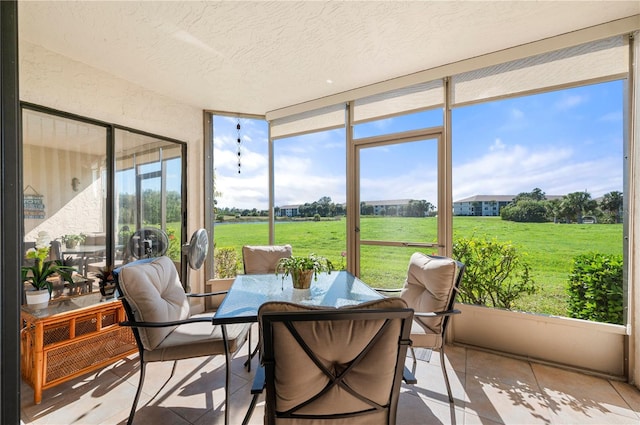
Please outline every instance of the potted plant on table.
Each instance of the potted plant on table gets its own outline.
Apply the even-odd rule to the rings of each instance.
[[[86,235],[82,234],[67,234],[62,236],[61,239],[63,243],[64,243],[66,248],[70,249],[74,248],[79,244],[83,243],[86,239]]]
[[[276,275],[282,274],[282,280],[291,274],[294,289],[309,289],[312,277],[317,281],[317,274],[321,272],[330,272],[334,269],[331,261],[324,257],[311,253],[308,257],[293,256],[285,258],[281,258],[276,265]]]
[[[45,260],[49,255],[50,240],[45,232],[40,232],[35,247],[28,250],[25,258],[34,260],[33,266],[23,266],[21,270],[21,281],[31,284],[32,290],[26,291],[26,296],[27,304],[43,307],[47,305],[51,295],[52,287],[52,283],[49,279],[58,275],[68,282],[73,284],[72,275],[74,268],[69,266],[65,266],[60,260]]]
[[[100,269],[96,276],[99,280],[99,288],[101,293],[105,298],[109,298],[114,296],[115,291],[116,287],[114,271],[114,266],[105,266]]]

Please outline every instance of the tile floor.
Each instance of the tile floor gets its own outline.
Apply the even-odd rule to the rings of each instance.
[[[399,425],[443,424],[485,425],[508,424],[640,424],[640,391],[625,383],[598,378],[544,365],[523,361],[462,347],[447,346],[447,360],[455,403],[455,407],[449,406],[437,353],[429,361],[419,360],[417,373],[418,385],[403,386],[399,402],[397,421]],[[223,356],[180,361],[173,378],[162,388],[171,370],[171,362],[149,364],[143,392],[134,421],[134,425],[185,425],[224,424],[224,363]],[[33,405],[33,390],[25,383],[22,388],[22,420],[24,424],[111,424],[125,424],[138,381],[137,355],[45,391],[41,405]],[[240,424],[250,400],[249,390],[253,372],[249,373],[242,367],[247,354],[245,346],[232,363],[231,425]],[[252,417],[251,424],[262,424],[262,398]],[[422,356],[429,358],[428,353],[422,352]]]

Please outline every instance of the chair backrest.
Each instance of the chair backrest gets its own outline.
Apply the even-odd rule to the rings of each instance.
[[[275,273],[277,263],[282,258],[289,258],[292,254],[292,249],[291,245],[280,245],[254,246],[246,245],[242,248],[244,271],[245,274],[262,274]]]
[[[190,314],[190,306],[173,262],[168,256],[162,256],[156,258],[144,259],[126,264],[115,271],[117,289],[121,296],[129,320],[152,322],[164,322],[182,320],[188,318]],[[138,332],[140,340],[145,350],[154,350],[175,327],[141,328],[134,328],[133,332]]]
[[[271,424],[288,418],[296,423],[332,423],[331,419],[341,424],[394,424],[406,353],[408,347],[413,313],[402,299],[396,297],[366,303],[350,308],[326,309],[283,302],[270,302],[262,305],[258,313],[263,344],[261,358],[265,368],[266,399],[265,412],[266,423]]]
[[[405,300],[408,306],[418,312],[440,312],[452,309],[465,268],[464,264],[448,257],[432,256],[417,252],[411,255],[406,279],[400,297]],[[429,333],[444,334],[450,316],[436,316],[434,317],[416,317],[416,321]]]

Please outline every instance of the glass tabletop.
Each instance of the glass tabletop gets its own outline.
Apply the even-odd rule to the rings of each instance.
[[[314,306],[339,307],[359,304],[365,302],[383,298],[379,293],[348,272],[342,271],[329,273],[319,273],[316,280],[312,280],[311,288],[307,290],[294,289],[290,276],[282,280],[282,275],[278,276],[272,274],[238,275],[217,311],[213,320],[213,324],[220,324],[256,322],[258,309],[264,303],[270,301],[285,301]]]

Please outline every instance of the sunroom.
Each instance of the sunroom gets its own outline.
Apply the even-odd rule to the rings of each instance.
[[[462,303],[448,335],[449,343],[617,380],[640,388],[639,305],[638,200],[638,75],[640,7],[637,2],[482,2],[331,3],[137,2],[17,2],[19,91],[23,162],[17,165],[25,214],[19,239],[31,243],[41,230],[58,237],[76,233],[105,238],[100,255],[68,251],[78,257],[85,276],[103,265],[120,264],[128,233],[151,223],[164,229],[174,241],[174,260],[194,291],[205,291],[224,276],[215,257],[221,247],[237,252],[245,244],[283,244],[295,239],[294,251],[319,251],[372,286],[402,286],[409,254],[418,251],[452,257],[458,238],[482,234],[501,218],[454,216],[454,201],[474,195],[513,195],[541,188],[549,197],[583,191],[595,200],[616,191],[625,199],[619,224],[557,224],[567,239],[580,239],[572,230],[615,229],[604,236],[624,263],[623,321],[616,324],[570,318],[562,310],[528,298],[510,310]],[[305,205],[328,203],[332,213],[313,210],[330,241],[321,246],[298,239],[292,228],[314,220],[284,220]],[[179,249],[199,227],[208,229],[211,249],[203,270],[187,270]],[[587,236],[577,252],[561,248],[553,255],[569,257],[601,247],[594,236]],[[536,281],[566,281],[568,269],[558,279],[554,271],[531,269]],[[548,239],[524,248],[533,257],[555,249]],[[485,235],[519,241],[515,230]],[[145,208],[145,199],[159,197],[160,211]],[[27,200],[44,203],[46,214],[27,207]],[[579,109],[581,102],[609,106],[598,110]],[[563,295],[543,285],[540,291],[552,299]],[[410,208],[423,208],[415,216],[405,216]],[[194,312],[206,309],[205,303],[191,305]],[[518,134],[503,127],[522,126]],[[573,145],[571,132],[582,140]]]

